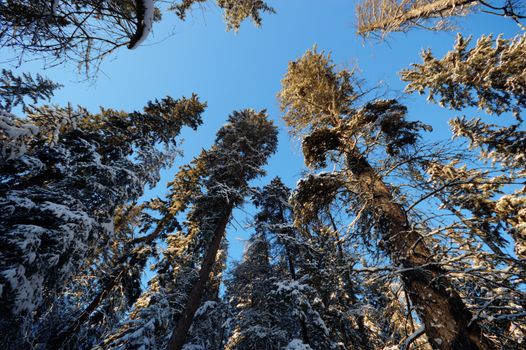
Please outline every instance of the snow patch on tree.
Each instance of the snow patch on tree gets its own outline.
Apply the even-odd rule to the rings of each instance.
[[[304,343],[299,339],[294,339],[283,349],[286,350],[313,350],[310,346]]]
[[[152,29],[154,17],[154,11],[155,9],[154,0],[142,0],[142,5],[144,9],[144,14],[142,20],[142,27],[143,29],[141,35],[138,39],[133,46],[128,48],[132,50],[135,49],[141,45],[148,37]]]

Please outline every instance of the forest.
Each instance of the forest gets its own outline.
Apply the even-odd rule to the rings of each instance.
[[[521,0],[0,0],[0,350],[526,350],[526,95],[526,2]]]

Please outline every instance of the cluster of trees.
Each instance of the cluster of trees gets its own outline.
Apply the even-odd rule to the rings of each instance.
[[[278,97],[285,122],[291,134],[300,139],[307,172],[292,190],[278,176],[258,189],[249,182],[265,175],[264,166],[277,149],[277,129],[264,111],[246,109],[233,112],[217,133],[215,143],[177,171],[166,197],[139,202],[146,186],[155,186],[161,170],[171,165],[178,154],[178,136],[184,126],[197,130],[206,106],[196,95],[149,101],[142,111],[126,112],[103,108],[96,114],[79,107],[28,106],[51,97],[59,85],[41,76],[21,75],[3,69],[0,79],[0,342],[4,349],[70,349],[205,350],[284,349],[291,350],[356,349],[522,349],[526,343],[526,136],[522,118],[526,104],[526,34],[509,39],[484,36],[475,43],[459,35],[453,49],[440,59],[430,51],[422,52],[422,62],[400,72],[408,93],[428,94],[428,100],[450,110],[464,113],[485,112],[484,118],[463,116],[450,120],[452,134],[459,142],[426,142],[421,136],[432,129],[422,122],[408,120],[408,108],[399,100],[374,97],[352,70],[338,69],[329,55],[314,48],[289,64]],[[87,64],[97,39],[111,46],[108,50],[98,47],[97,59],[123,44],[132,49],[142,42],[161,13],[151,1],[14,1],[0,1],[0,45],[67,58],[78,53]],[[521,22],[520,6],[510,0],[501,5],[479,1],[364,1],[357,12],[365,18],[358,27],[362,34],[400,30],[483,5]],[[247,202],[253,203],[252,233],[242,259],[225,274],[228,245],[225,235],[234,210]],[[237,30],[245,17],[261,23],[260,13],[274,10],[261,0],[218,0],[229,28]],[[189,8],[206,0],[187,0],[169,5],[182,20]],[[140,282],[150,262],[153,276],[144,289]],[[22,106],[26,117],[15,117],[12,109]]]

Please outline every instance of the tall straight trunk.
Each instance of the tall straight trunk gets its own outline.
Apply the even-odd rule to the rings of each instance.
[[[198,278],[191,291],[185,308],[177,323],[168,345],[167,350],[181,350],[185,343],[188,333],[193,321],[194,315],[201,303],[205,288],[209,280],[225,231],[233,209],[233,205],[229,203],[225,205],[225,209],[219,218],[204,256]]]
[[[402,279],[411,301],[425,326],[425,331],[429,341],[434,349],[447,350],[488,350],[492,349],[491,343],[483,336],[481,330],[476,321],[472,321],[472,314],[465,306],[459,294],[455,291],[446,277],[446,272],[440,267],[432,264],[433,258],[419,233],[411,229],[404,209],[394,201],[391,191],[361,154],[357,150],[347,151],[347,164],[348,168],[361,196],[365,197],[364,202],[369,210],[375,214],[380,234],[385,245],[385,249],[395,264],[403,267],[401,274]]]

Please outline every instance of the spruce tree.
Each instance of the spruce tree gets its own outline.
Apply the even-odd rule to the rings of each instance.
[[[15,157],[4,157],[1,170],[0,228],[3,233],[1,240],[1,281],[3,285],[2,302],[2,329],[13,336],[1,339],[7,343],[28,340],[18,335],[28,330],[36,317],[46,310],[74,276],[114,238],[114,216],[116,208],[139,198],[145,185],[155,185],[161,168],[171,163],[176,145],[176,137],[185,125],[195,129],[201,122],[200,116],[205,106],[194,96],[178,100],[168,98],[148,103],[143,112],[131,113],[103,110],[98,114],[92,114],[82,109],[62,108],[44,106],[28,110],[27,125],[38,131],[28,143],[28,151]]]
[[[515,253],[520,258],[525,258],[525,211],[520,209],[525,203],[524,189],[518,188],[514,192],[506,191],[503,187],[520,183],[524,176],[526,156],[526,136],[521,115],[526,106],[526,63],[522,57],[526,47],[526,35],[507,40],[500,37],[494,40],[491,35],[481,37],[474,46],[470,47],[471,40],[458,35],[454,48],[441,59],[436,59],[430,51],[422,52],[423,64],[414,64],[412,68],[402,71],[402,80],[409,82],[406,89],[409,92],[429,93],[427,99],[454,111],[462,111],[470,107],[475,107],[489,115],[512,114],[516,119],[507,123],[490,123],[479,117],[475,118],[457,117],[451,120],[450,124],[454,137],[467,139],[471,150],[477,152],[483,164],[491,168],[487,170],[462,168],[458,162],[453,162],[440,169],[434,165],[430,167],[429,172],[432,178],[439,183],[451,183],[453,179],[458,183],[448,195],[449,205],[456,208],[459,215],[463,209],[472,212],[476,220],[471,227],[475,234],[487,237],[493,244],[502,248],[507,234],[511,235],[515,242]],[[499,192],[506,194],[499,197]]]
[[[40,100],[49,99],[53,96],[55,90],[62,86],[38,74],[34,77],[28,73],[23,73],[21,77],[16,75],[10,70],[2,69],[0,76],[0,109],[5,111],[10,112],[12,108],[18,105],[26,106],[26,100],[30,99],[32,103],[36,103]]]
[[[147,291],[137,301],[127,321],[106,338],[100,348],[111,349],[134,349],[143,346],[147,349],[165,348],[180,349],[187,343],[190,329],[196,312],[203,303],[207,293],[211,293],[210,275],[216,265],[219,251],[232,210],[243,203],[243,199],[249,192],[248,181],[264,174],[261,167],[266,164],[268,157],[275,152],[277,144],[277,132],[272,122],[268,121],[265,112],[256,112],[252,110],[243,110],[230,115],[227,123],[218,131],[215,144],[208,150],[202,152],[196,162],[203,165],[198,189],[187,203],[189,208],[183,230],[169,237],[166,250],[156,268],[157,274],[151,282]]]

